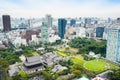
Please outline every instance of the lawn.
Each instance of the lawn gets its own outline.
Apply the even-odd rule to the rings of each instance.
[[[89,70],[92,71],[102,71],[106,70],[109,66],[108,63],[103,60],[97,59],[89,61],[88,61],[84,63],[84,67]]]
[[[57,54],[64,57],[69,56],[65,53],[60,51],[57,51]]]
[[[84,59],[83,56],[82,56],[78,54],[77,55],[73,54],[75,55],[71,54],[70,57],[73,58],[78,58],[83,60]]]
[[[71,59],[73,63],[83,65],[84,64],[84,60],[76,57],[77,58],[74,57],[72,58]]]
[[[61,47],[63,48],[59,48],[59,50],[64,52],[65,51],[72,53],[77,53],[78,51],[79,50],[74,48],[68,47],[69,48],[65,47]]]

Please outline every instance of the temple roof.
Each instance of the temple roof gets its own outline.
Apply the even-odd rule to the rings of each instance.
[[[25,63],[24,61],[25,66],[29,66],[38,64],[42,63],[42,57],[38,56],[34,56],[26,58]]]

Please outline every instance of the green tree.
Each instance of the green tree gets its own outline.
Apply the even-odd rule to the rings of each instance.
[[[79,70],[74,70],[71,72],[77,76],[77,77],[81,76],[81,71]]]

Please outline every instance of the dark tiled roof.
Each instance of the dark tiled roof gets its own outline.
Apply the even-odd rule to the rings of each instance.
[[[26,64],[24,65],[28,66],[34,65],[42,63],[42,58],[39,56],[32,56],[34,57],[30,57],[26,58],[26,61],[22,64]]]

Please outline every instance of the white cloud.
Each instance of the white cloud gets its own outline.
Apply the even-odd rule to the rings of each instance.
[[[120,15],[120,10],[119,12],[120,5],[118,4],[111,4],[107,1],[109,0],[24,0],[20,1],[22,2],[21,4],[16,2],[15,3],[13,2],[9,2],[2,0],[0,2],[1,3],[0,7],[0,11],[1,13],[0,15],[5,14],[7,13],[8,14],[12,15],[14,17],[44,17],[45,14],[52,14],[53,17],[81,17],[79,16],[88,17],[94,16],[97,17],[119,17]]]

